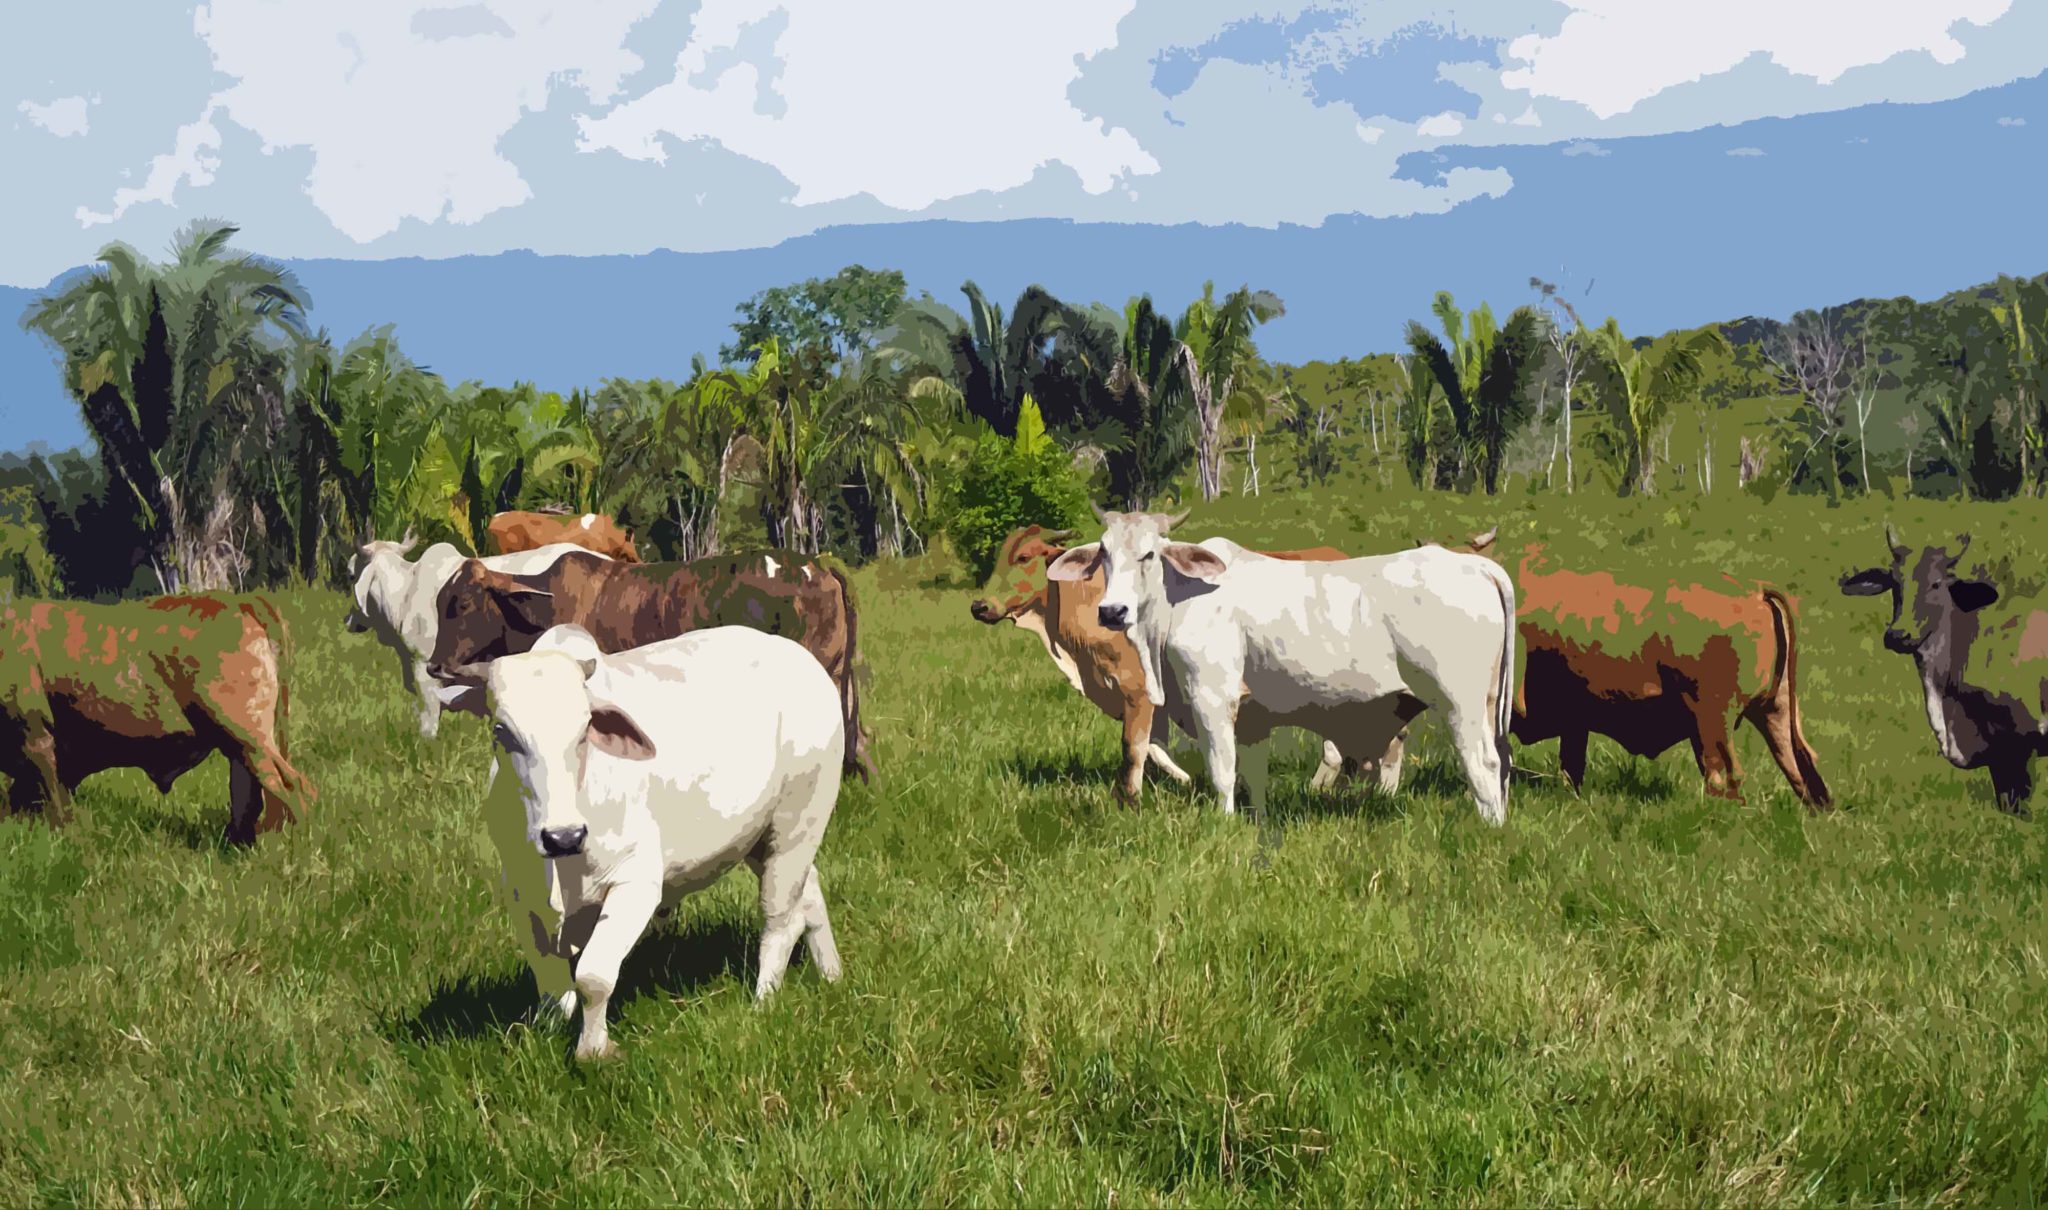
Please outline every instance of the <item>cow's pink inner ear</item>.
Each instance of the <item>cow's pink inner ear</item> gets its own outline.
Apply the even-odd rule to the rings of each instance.
[[[1187,577],[1206,579],[1221,574],[1226,568],[1222,559],[1207,549],[1193,544],[1179,543],[1168,543],[1163,551],[1164,558],[1179,572]]]
[[[1087,579],[1093,572],[1100,556],[1102,545],[1098,542],[1068,549],[1047,566],[1046,572],[1048,579],[1064,581],[1078,581]]]
[[[651,760],[655,754],[654,744],[630,718],[616,707],[598,706],[593,709],[587,731],[588,741],[600,750],[620,759],[635,760]]]

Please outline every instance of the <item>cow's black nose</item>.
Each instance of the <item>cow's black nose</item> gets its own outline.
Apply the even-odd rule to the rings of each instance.
[[[542,829],[540,835],[543,851],[550,857],[574,856],[582,852],[588,829],[583,824]]]
[[[1122,630],[1128,623],[1128,607],[1120,604],[1113,605],[1106,604],[1098,606],[1098,622],[1106,628]]]
[[[1896,629],[1887,629],[1884,636],[1884,643],[1887,648],[1898,653],[1911,654],[1915,649],[1916,645],[1908,635]]]

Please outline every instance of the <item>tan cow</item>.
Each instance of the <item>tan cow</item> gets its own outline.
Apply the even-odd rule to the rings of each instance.
[[[495,514],[488,523],[488,532],[498,554],[509,554],[531,550],[554,543],[572,543],[622,562],[640,562],[631,537],[609,516],[592,512],[576,516],[561,516],[529,511],[508,511]]]
[[[1795,602],[1775,586],[1723,576],[1724,584],[1704,584],[1654,576],[1632,584],[1604,571],[1570,570],[1532,542],[1515,565],[1518,627],[1525,668],[1517,683],[1511,734],[1521,745],[1559,739],[1561,772],[1574,789],[1583,784],[1589,734],[1603,734],[1635,756],[1655,757],[1682,741],[1691,745],[1707,794],[1739,800],[1742,772],[1731,744],[1731,732],[1745,720],[1760,732],[1792,791],[1812,811],[1828,808],[1833,799],[1803,732],[1796,688],[1798,657]],[[1483,555],[1506,567],[1509,561],[1495,542],[1497,528],[1474,536],[1457,550]]]
[[[141,768],[162,793],[216,751],[228,760],[229,816],[225,837],[239,846],[302,816],[317,797],[313,784],[290,763],[285,731],[289,709],[291,648],[285,621],[267,597],[194,594],[106,604],[20,600],[0,609],[0,771],[9,781],[9,811],[43,814],[53,825],[66,820],[73,790],[90,775],[117,767]]]
[[[1059,582],[1048,580],[1045,567],[1062,553],[1075,531],[1026,526],[1013,531],[1004,541],[982,596],[970,603],[972,617],[989,625],[1007,620],[1036,635],[1070,684],[1106,715],[1123,723],[1125,759],[1116,794],[1127,803],[1138,800],[1147,758],[1176,781],[1185,784],[1191,779],[1165,752],[1165,716],[1150,703],[1137,653],[1126,636],[1099,625],[1097,609],[1104,587],[1100,574],[1083,581]],[[1385,790],[1397,790],[1404,742],[1398,737],[1380,759],[1352,761],[1353,773],[1374,772]],[[1310,784],[1318,789],[1332,784],[1343,770],[1343,758],[1332,743],[1324,742],[1322,764]],[[1328,546],[1296,551],[1261,552],[1269,557],[1297,561],[1335,561],[1350,557]]]

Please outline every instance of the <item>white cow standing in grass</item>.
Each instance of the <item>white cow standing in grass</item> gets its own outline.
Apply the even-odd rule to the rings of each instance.
[[[373,541],[362,545],[351,560],[350,577],[353,583],[353,605],[343,623],[350,633],[373,632],[398,658],[402,685],[420,698],[419,727],[422,737],[434,738],[442,710],[441,683],[427,673],[427,663],[436,645],[439,623],[434,611],[438,594],[467,556],[450,543],[434,543],[413,562],[405,558],[417,541],[410,533],[403,541]],[[481,561],[492,570],[516,575],[537,572],[549,567],[566,552],[586,550],[576,543],[555,543],[526,551],[487,557]]]
[[[1264,808],[1269,736],[1277,726],[1299,726],[1334,742],[1345,757],[1376,758],[1425,707],[1443,710],[1481,816],[1494,825],[1505,821],[1516,630],[1513,585],[1493,561],[1433,547],[1334,562],[1299,562],[1267,558],[1220,537],[1196,545],[1169,540],[1168,529],[1186,516],[1098,511],[1106,530],[1101,541],[1069,549],[1047,569],[1051,578],[1078,581],[1102,566],[1107,584],[1098,609],[1101,625],[1129,632],[1141,659],[1151,699],[1201,743],[1222,810],[1233,813],[1240,754],[1254,809]]]
[[[844,756],[844,723],[837,688],[814,656],[796,642],[743,626],[715,627],[606,656],[583,628],[566,624],[545,631],[531,651],[490,662],[484,692],[496,746],[486,807],[489,831],[501,857],[506,897],[543,1000],[568,1016],[583,997],[579,1060],[611,1056],[605,1017],[623,960],[659,909],[711,883],[742,859],[758,874],[764,922],[755,992],[757,1002],[778,987],[800,937],[823,977],[835,981],[842,971],[814,861],[836,801]],[[451,700],[479,689],[450,689]]]

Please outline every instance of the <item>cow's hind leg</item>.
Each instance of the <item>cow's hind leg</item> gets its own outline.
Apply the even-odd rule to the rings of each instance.
[[[814,863],[807,872],[800,901],[804,930],[804,945],[822,977],[828,981],[836,981],[841,977],[842,967],[817,871]]]
[[[19,753],[10,752],[0,769],[9,779],[8,805],[10,813],[41,813],[52,826],[62,826],[69,818],[69,793],[59,776],[54,736],[48,727],[36,720],[29,720],[18,744],[8,744]]]
[[[609,999],[617,984],[620,968],[626,955],[644,933],[661,899],[662,889],[658,875],[654,879],[622,883],[609,889],[585,947],[575,961],[574,986],[582,1001],[583,1021],[574,1056],[579,1060],[610,1058],[619,1053],[608,1037],[607,1018]]]
[[[828,978],[837,977],[838,957],[813,864],[840,783],[830,770],[817,770],[808,789],[791,787],[793,811],[789,821],[803,838],[785,846],[775,831],[766,836],[748,860],[759,877],[764,927],[759,946],[755,997],[758,1005],[780,986],[796,943],[810,929],[814,938],[810,952]],[[824,956],[830,955],[833,971],[825,972]],[[816,912],[811,911],[814,893]]]
[[[1504,825],[1507,794],[1506,736],[1499,735],[1490,709],[1462,710],[1453,705],[1448,711],[1448,726],[1480,815],[1489,824]]]

